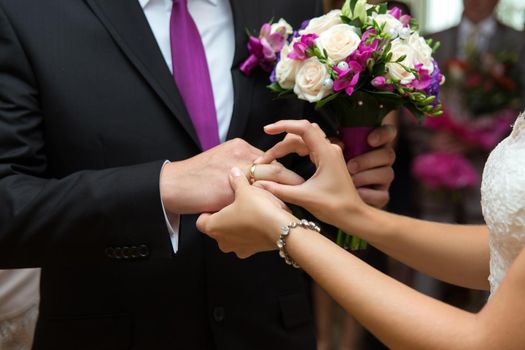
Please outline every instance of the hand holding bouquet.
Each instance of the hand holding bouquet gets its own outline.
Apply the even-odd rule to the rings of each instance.
[[[299,99],[314,103],[317,109],[323,110],[337,121],[341,138],[345,146],[344,152],[347,161],[369,150],[366,140],[371,130],[380,125],[385,114],[403,105],[410,110],[421,120],[427,115],[435,116],[443,113],[439,101],[439,90],[444,78],[431,54],[439,45],[433,46],[419,35],[415,21],[396,8],[388,11],[386,4],[370,5],[364,0],[347,0],[341,10],[334,10],[323,16],[305,21],[297,31],[290,30],[290,25],[283,19],[276,23],[263,25],[258,38],[252,36],[248,47],[252,55],[241,68],[247,74],[258,65],[267,71],[273,66],[269,88],[280,95],[294,95]],[[357,248],[362,245],[358,238],[350,243],[350,239],[341,234],[338,242]]]

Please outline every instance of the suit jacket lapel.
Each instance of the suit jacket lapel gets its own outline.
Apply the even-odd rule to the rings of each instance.
[[[169,70],[160,51],[142,10],[137,0],[85,0],[109,32],[119,47],[178,120],[198,146],[200,145],[193,125]]]
[[[235,40],[235,53],[231,71],[233,80],[234,90],[234,109],[232,118],[226,139],[230,139],[243,136],[250,114],[251,102],[254,85],[254,77],[247,76],[242,73],[239,68],[242,62],[248,57],[246,29],[253,30],[254,24],[259,26],[263,24],[263,20],[260,17],[262,12],[256,10],[260,4],[261,0],[230,0],[230,4],[232,9],[234,22]]]

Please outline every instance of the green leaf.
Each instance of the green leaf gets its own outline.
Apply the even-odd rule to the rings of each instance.
[[[318,110],[325,106],[326,104],[335,99],[341,94],[341,92],[337,92],[337,93],[332,94],[321,100],[316,103],[315,108],[317,110]]]
[[[342,8],[342,17],[345,17],[349,19],[349,18],[351,15],[350,0],[346,0]]]
[[[432,53],[434,53],[440,48],[441,44],[439,41],[437,42],[436,42],[432,48]]]
[[[358,18],[354,19],[352,19],[347,23],[346,24],[350,25],[359,29],[360,28],[361,28],[363,24],[362,23],[360,19]]]
[[[359,0],[350,0],[350,10],[352,14],[354,13],[356,5],[358,1]]]
[[[395,63],[399,63],[404,61],[407,57],[407,55],[404,55],[400,57],[395,61]],[[390,54],[391,56],[391,53]]]
[[[274,83],[273,83],[267,86],[267,88],[274,92],[280,92],[284,89],[276,82]]]
[[[278,93],[278,97],[281,97],[288,94],[293,92],[293,89],[285,89],[282,87],[281,87],[279,83],[275,82],[267,86],[267,88],[273,92]]]
[[[375,7],[378,7],[378,14],[386,14],[388,10],[388,6],[386,2],[384,3],[383,3],[378,6]]]
[[[424,104],[429,104],[433,102],[436,98],[436,96],[430,96],[428,97],[421,102]]]
[[[419,123],[423,123],[423,122],[425,118],[425,114],[414,106],[415,105],[409,104],[408,103],[405,107],[418,119]]]
[[[343,15],[341,17],[341,21],[345,24],[351,25],[349,24],[353,21],[348,17]]]

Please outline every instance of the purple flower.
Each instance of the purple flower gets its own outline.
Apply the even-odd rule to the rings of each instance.
[[[392,15],[394,17],[399,20],[402,14],[402,11],[398,7],[394,7],[389,10],[388,9],[388,14]]]
[[[402,15],[399,19],[399,20],[403,25],[405,27],[409,27],[410,21],[412,18],[411,16],[407,15]]]
[[[319,37],[317,34],[306,34],[301,37],[301,42],[302,42],[309,47],[313,46],[315,44],[315,40]]]
[[[375,87],[379,89],[382,89],[386,84],[386,78],[383,76],[376,76],[371,82],[371,84]]]
[[[259,37],[250,36],[247,45],[250,56],[241,64],[240,69],[244,74],[249,75],[255,67],[260,66],[264,71],[271,72],[277,60],[278,54],[282,49],[286,42],[286,38],[284,34],[278,31],[274,33],[271,33],[271,26],[269,23],[265,23],[260,30]]]
[[[357,84],[359,80],[361,72],[363,71],[363,67],[357,62],[353,61],[348,62],[348,69],[342,70],[336,67],[333,68],[336,73],[337,73],[338,77],[334,82],[334,91],[338,91],[345,90],[346,94],[350,96],[352,95]]]
[[[415,67],[416,70],[418,70],[418,79],[415,79],[405,86],[411,87],[417,90],[423,91],[429,87],[431,85],[432,81],[432,76],[430,75],[428,70],[424,69],[422,64],[417,64]]]
[[[378,50],[380,41],[376,38],[367,43],[371,35],[375,35],[376,33],[374,29],[370,29],[364,32],[360,43],[357,49],[351,54],[347,60],[347,62],[354,61],[358,62],[362,67],[366,67],[368,63],[368,60],[372,58],[374,52]]]
[[[435,60],[433,61],[434,69],[431,76],[431,81],[429,85],[425,88],[424,93],[429,96],[433,96],[437,97],[434,100],[431,104],[435,107],[439,102],[439,100],[440,86],[443,79],[443,75],[442,75],[439,67]]]
[[[295,42],[293,45],[293,49],[288,55],[289,58],[296,60],[302,61],[306,59],[307,58],[306,51],[309,47],[302,42],[300,40],[299,42]]]
[[[299,29],[299,31],[303,30],[307,28],[310,22],[310,20],[307,20],[303,21]]]
[[[394,91],[394,86],[391,84],[387,84],[387,81],[385,77],[383,76],[377,76],[371,81],[371,85],[375,87],[376,89],[381,90],[390,91]]]
[[[301,36],[301,40],[294,43],[293,45],[293,49],[288,55],[289,58],[296,60],[302,61],[306,59],[307,57],[306,51],[311,47],[315,45],[315,41],[319,36],[316,34],[308,34]]]

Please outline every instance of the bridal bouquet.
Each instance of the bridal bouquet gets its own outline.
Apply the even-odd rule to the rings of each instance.
[[[370,132],[380,124],[387,113],[401,106],[406,107],[421,120],[426,116],[436,116],[442,113],[439,97],[440,85],[444,82],[444,78],[431,54],[438,46],[420,36],[417,25],[411,17],[402,14],[398,8],[388,10],[386,4],[370,5],[364,0],[347,0],[341,10],[334,10],[323,16],[307,20],[296,32],[283,18],[276,23],[264,23],[258,37],[250,36],[248,47],[250,56],[240,68],[245,74],[249,74],[254,68],[259,67],[270,73],[270,89],[282,96],[289,95],[315,104],[317,109],[336,119],[341,139],[345,145],[344,153],[347,160],[369,150],[367,139]],[[366,243],[339,232],[338,244],[355,249],[365,247]]]

